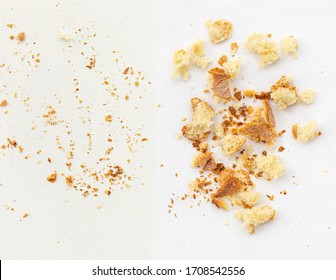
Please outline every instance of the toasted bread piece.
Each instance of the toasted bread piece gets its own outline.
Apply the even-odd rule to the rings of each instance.
[[[289,77],[285,76],[282,76],[275,84],[271,86],[271,91],[275,91],[280,88],[285,88],[290,89],[296,91],[296,87],[291,84]]]
[[[222,149],[225,155],[229,157],[242,148],[242,146],[246,143],[246,139],[245,137],[241,135],[236,135],[228,134],[224,136],[222,144]]]
[[[253,234],[257,226],[265,223],[270,220],[273,220],[275,216],[276,212],[272,207],[268,206],[265,206],[261,207],[254,207],[250,209],[245,209],[236,213],[237,218],[241,221],[242,221],[244,225],[247,229],[250,234]]]
[[[225,169],[220,172],[220,173],[217,179],[217,181],[220,185],[220,187],[210,196],[213,198],[220,198],[228,196],[232,196],[241,191],[245,188],[249,186],[253,186],[253,184],[247,171],[241,170],[235,171],[231,169]]]
[[[201,152],[197,153],[193,160],[192,167],[203,167],[212,157],[213,152],[207,151],[205,152]]]
[[[215,21],[209,20],[206,21],[206,27],[207,27],[210,39],[211,42],[216,43],[216,44],[221,42],[230,37],[232,33],[232,23],[224,19],[220,19]]]
[[[221,99],[225,101],[229,101],[231,98],[231,96],[229,84],[230,75],[223,69],[217,67],[212,69],[211,69],[207,72],[211,75],[209,75],[210,86],[212,93],[213,96]]]
[[[171,78],[175,79],[176,78],[182,77],[184,79],[188,79],[190,75],[189,72],[189,68],[192,58],[192,57],[186,50],[182,49],[177,51],[176,51],[173,56],[173,61],[175,68],[171,75]]]
[[[275,126],[275,118],[272,110],[268,101],[266,100],[262,100],[263,106],[264,104],[263,116],[266,122],[267,123],[273,126]]]
[[[193,107],[194,113],[191,122],[182,128],[182,135],[189,139],[193,141],[197,140],[198,141],[202,141],[206,139],[210,133],[210,129],[213,123],[214,111],[207,103],[195,97],[191,99],[192,109]]]
[[[279,158],[275,155],[271,154],[267,154],[266,156],[262,155],[258,155],[255,161],[256,167],[258,171],[262,172],[262,177],[270,181],[270,180],[274,180],[280,177],[285,174],[285,169],[283,165],[280,162]]]
[[[256,142],[262,142],[270,145],[273,144],[275,139],[278,135],[272,125],[265,122],[250,122],[246,124],[245,124],[239,128],[239,133],[247,137]]]
[[[307,90],[303,90],[298,93],[298,97],[300,101],[306,104],[310,104],[314,101],[315,95],[315,91],[308,89]]]
[[[316,129],[317,127],[317,123],[314,121],[309,121],[305,126],[301,126],[298,124],[293,125],[292,128],[292,133],[296,141],[303,142],[305,143],[315,139],[316,137],[320,135],[320,131],[319,133]]]
[[[298,48],[298,43],[295,37],[293,36],[290,36],[283,38],[280,43],[280,50],[285,54],[289,54],[293,56],[294,57],[296,57],[296,52]]]
[[[234,61],[227,61],[223,63],[222,64],[223,70],[224,68],[225,73],[230,75],[230,79],[233,79],[237,77],[239,71],[241,59],[238,59]]]

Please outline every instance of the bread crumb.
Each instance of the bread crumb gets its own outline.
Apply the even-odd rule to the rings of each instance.
[[[284,38],[283,38],[280,43],[280,47],[281,51],[285,54],[289,54],[296,58],[296,52],[298,48],[298,43],[295,37],[293,36],[289,36]]]
[[[204,152],[201,152],[197,153],[193,160],[192,165],[192,167],[203,167],[212,157],[212,152],[208,151]]]
[[[70,175],[69,175],[65,177],[66,183],[69,187],[72,187],[73,183],[73,177]]]
[[[279,158],[275,155],[271,154],[267,154],[266,156],[262,155],[258,155],[255,161],[257,170],[261,172],[262,172],[262,177],[266,179],[267,180],[274,180],[280,177],[285,174],[285,169],[283,165],[280,162]]]
[[[57,172],[55,171],[54,173],[50,174],[47,178],[48,181],[52,183],[55,183],[57,178]]]
[[[226,74],[229,74],[231,79],[233,79],[237,77],[239,71],[241,60],[242,59],[238,59],[234,61],[228,61],[223,63],[222,66]]]
[[[254,97],[256,93],[255,90],[251,89],[247,89],[243,91],[244,95],[249,98],[253,98]]]
[[[190,52],[195,56],[203,56],[204,54],[204,41],[200,39],[199,39],[193,43],[190,48]]]
[[[194,57],[193,60],[192,60],[194,64],[198,67],[203,69],[208,67],[211,62],[211,60],[207,57]]]
[[[206,21],[206,27],[207,27],[210,39],[211,42],[216,43],[216,44],[221,42],[230,37],[232,33],[232,23],[224,19],[220,19],[215,21],[209,20]]]
[[[270,53],[268,54],[264,54],[260,56],[259,64],[262,68],[268,65],[272,64],[278,60],[279,58],[279,56],[275,53]]]
[[[105,116],[105,121],[108,122],[112,122],[112,116],[110,114]]]
[[[96,209],[100,210],[101,208],[102,210],[103,206],[102,204],[98,204],[96,207]]]
[[[259,201],[260,197],[260,193],[257,192],[252,189],[249,189],[238,193],[233,196],[229,197],[230,200],[233,206],[242,206],[245,208],[250,208],[254,206]]]
[[[237,42],[232,42],[230,46],[232,56],[233,55],[235,55],[238,49],[238,45]]]
[[[229,83],[228,79],[229,80],[231,76],[223,69],[216,67],[217,68],[213,68],[208,71],[209,75],[209,82],[211,90],[213,97],[217,98],[218,100],[229,101],[231,98]]]
[[[29,215],[29,213],[25,213],[22,218],[24,219],[28,217]]]
[[[216,205],[217,208],[225,210],[228,210],[229,208],[228,204],[222,199],[214,198],[213,200],[212,198],[212,202],[215,206]]]
[[[298,97],[300,101],[306,104],[311,104],[314,100],[315,96],[315,92],[314,90],[306,89],[307,90],[303,90],[298,93]]]
[[[21,32],[17,34],[16,39],[21,42],[23,42],[26,38],[26,36],[24,32]]]
[[[62,41],[69,41],[71,39],[70,35],[62,33],[58,35],[58,39]]]
[[[213,123],[214,111],[207,103],[195,97],[191,99],[192,109],[193,107],[194,113],[191,122],[182,128],[182,135],[191,140],[195,140],[202,141],[206,139],[210,133],[210,129]]]
[[[317,124],[315,121],[311,121],[309,122],[305,126],[301,126],[298,124],[296,124],[292,126],[292,133],[294,137],[295,140],[305,143],[315,139],[316,137],[320,135],[320,132],[317,131]]]
[[[186,80],[187,79],[188,79],[190,75],[189,72],[189,68],[191,61],[192,58],[190,54],[186,51],[182,49],[178,51],[176,51],[173,55],[173,62],[175,66],[175,68],[172,74],[171,73],[171,78],[173,78],[173,79],[181,77]]]
[[[236,215],[239,220],[243,222],[244,225],[247,229],[250,234],[254,233],[256,227],[267,222],[267,221],[275,219],[274,218],[276,213],[274,209],[272,207],[268,206],[265,206],[261,207],[254,207],[250,209],[247,209],[240,211],[237,212]]]
[[[267,39],[262,33],[253,33],[248,37],[246,42],[245,43],[245,47],[249,50],[253,52],[261,55],[259,63],[260,67],[264,67],[275,62],[280,58],[277,54],[277,50],[275,42]]]
[[[222,66],[226,61],[227,63],[227,56],[226,55],[222,55],[218,60],[218,64]]]
[[[0,103],[0,107],[6,107],[8,104],[7,100],[2,100]]]
[[[283,76],[271,87],[271,97],[272,99],[278,107],[282,110],[286,109],[289,106],[295,104],[298,100],[298,98],[296,94],[296,88],[291,85],[289,77]]]
[[[225,155],[229,157],[242,148],[242,147],[246,142],[246,138],[244,137],[245,136],[228,134],[224,136],[222,144],[222,149]]]

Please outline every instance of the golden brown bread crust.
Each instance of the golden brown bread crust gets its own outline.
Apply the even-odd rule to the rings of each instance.
[[[236,177],[230,176],[223,181],[220,187],[212,196],[214,198],[219,198],[233,195],[241,191],[242,187],[242,186],[239,179]]]
[[[273,144],[275,139],[278,135],[275,131],[273,126],[270,124],[263,122],[251,122],[253,123],[248,123],[244,125],[239,129],[239,133],[246,136],[247,137],[256,142],[262,142],[268,144]]]
[[[270,106],[268,101],[266,100],[262,100],[264,107],[264,115],[266,123],[271,124],[274,128],[275,126],[275,118],[272,110]]]
[[[229,84],[229,80],[231,76],[224,71],[225,70],[217,67],[212,69],[211,69],[207,72],[210,74],[211,80],[211,88],[213,95],[224,99],[227,101],[229,101],[231,97],[230,89]]]

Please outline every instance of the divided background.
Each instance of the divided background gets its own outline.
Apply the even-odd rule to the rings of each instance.
[[[72,78],[79,78],[85,101],[92,106],[94,144],[99,151],[101,133],[106,133],[107,126],[102,129],[104,111],[97,104],[106,103],[112,111],[128,120],[131,127],[144,125],[142,134],[150,140],[131,157],[135,159],[127,169],[137,174],[129,190],[117,191],[108,198],[83,198],[76,192],[67,189],[62,181],[52,185],[44,180],[57,166],[37,165],[35,159],[26,162],[21,154],[15,153],[0,157],[0,257],[6,259],[182,259],[307,259],[336,257],[335,182],[335,147],[336,133],[333,129],[335,118],[334,74],[336,39],[331,36],[336,5],[333,1],[264,1],[102,1],[15,1],[3,0],[0,4],[0,40],[2,48],[0,62],[12,65],[17,70],[10,76],[0,67],[0,100],[12,96],[15,91],[31,98],[32,110],[38,112],[45,102],[54,102],[53,94],[57,93],[62,98],[73,92]],[[230,43],[235,41],[241,45],[251,32],[271,33],[276,41],[287,35],[295,35],[299,42],[298,60],[294,60],[287,56],[274,65],[261,70],[257,67],[257,58],[240,47],[236,55],[242,57],[241,73],[234,84],[241,88],[266,89],[282,75],[290,75],[298,88],[311,88],[316,90],[318,96],[312,105],[298,104],[282,112],[275,109],[277,126],[288,131],[278,143],[287,148],[280,156],[287,169],[287,176],[273,182],[255,181],[258,190],[276,196],[272,204],[277,210],[276,220],[257,229],[251,237],[233,216],[233,211],[223,212],[208,204],[176,203],[174,208],[177,218],[168,213],[168,205],[173,193],[181,195],[187,192],[188,183],[198,175],[190,166],[194,150],[186,139],[176,141],[176,136],[183,124],[181,120],[191,116],[190,99],[196,95],[205,100],[212,100],[203,91],[206,87],[206,70],[192,69],[190,81],[171,81],[169,77],[172,70],[171,55],[175,50],[189,46],[197,37],[206,41],[205,54],[215,61],[224,53],[229,54]],[[141,70],[152,83],[140,89],[147,92],[143,100],[116,103],[100,89],[103,73],[111,74],[119,69],[113,62],[112,50],[119,50],[124,62]],[[31,124],[35,119],[17,99],[8,105],[9,115],[4,115],[1,107],[0,130],[1,143],[10,135],[16,136],[17,141],[33,154],[39,148],[46,152],[55,148],[48,139],[37,139],[30,131]],[[74,29],[86,27],[97,34],[94,44],[97,56],[97,67],[91,72],[85,71],[84,62],[77,54],[81,47],[74,42],[74,52],[62,51],[66,43],[56,39],[59,33],[73,34]],[[28,68],[13,55],[16,49],[23,50],[8,39],[10,31],[5,25],[12,22],[36,42],[35,50],[42,56],[39,68]],[[226,18],[233,23],[233,36],[227,41],[216,46],[209,42],[204,23],[207,18]],[[289,132],[291,124],[304,122],[313,118],[319,123],[323,136],[306,145],[295,143]],[[116,137],[116,161],[126,161],[129,154],[123,143],[124,135],[116,128],[111,128]],[[75,114],[70,98],[65,114],[69,119]],[[14,205],[16,210],[13,214],[5,209],[4,205]],[[20,222],[22,215],[30,212],[29,217]],[[285,189],[288,195],[282,197],[279,192]],[[103,209],[96,209],[97,204],[103,204]],[[65,62],[71,58],[72,67]],[[141,161],[143,168],[137,168]]]

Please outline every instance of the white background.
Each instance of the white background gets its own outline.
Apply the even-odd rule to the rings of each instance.
[[[0,158],[0,220],[0,258],[11,259],[190,259],[328,259],[336,257],[335,180],[335,147],[336,134],[333,129],[335,116],[334,76],[336,40],[333,35],[335,5],[332,1],[268,1],[11,1],[4,0],[0,2],[1,23],[1,43],[4,47],[0,59],[18,70],[14,77],[1,72],[1,83],[5,81],[9,88],[0,92],[1,96],[9,96],[21,86],[23,94],[31,97],[32,108],[39,108],[44,101],[52,102],[52,92],[71,93],[73,76],[81,79],[88,104],[106,103],[119,113],[127,114],[132,126],[145,124],[145,133],[150,143],[132,156],[144,165],[129,191],[119,191],[108,199],[83,198],[60,183],[50,186],[44,178],[54,170],[44,164],[36,165],[36,159],[26,162],[16,154]],[[287,176],[273,182],[256,181],[257,189],[275,196],[274,206],[278,212],[275,221],[257,229],[253,236],[248,235],[243,227],[233,216],[233,211],[223,212],[206,203],[190,208],[191,203],[178,203],[174,209],[177,219],[166,212],[172,192],[181,195],[187,192],[187,184],[198,175],[190,166],[194,150],[186,140],[176,140],[175,136],[183,124],[180,120],[191,115],[189,100],[195,96],[210,100],[203,91],[206,87],[206,71],[194,69],[188,82],[170,80],[171,56],[175,50],[186,47],[199,37],[206,41],[205,52],[214,61],[224,53],[229,54],[229,44],[235,40],[241,45],[251,32],[271,33],[276,41],[287,35],[295,35],[299,42],[298,60],[283,57],[278,63],[263,70],[258,69],[257,59],[240,47],[237,55],[242,57],[242,69],[235,84],[241,88],[252,87],[258,90],[268,89],[281,75],[290,75],[298,89],[311,88],[318,92],[313,105],[296,105],[283,112],[275,110],[278,128],[289,131],[292,124],[313,119],[318,122],[323,136],[311,143],[304,145],[295,143],[290,134],[286,133],[279,141],[287,149],[280,156],[287,169]],[[108,54],[115,49],[121,50],[126,63],[138,66],[150,79],[155,87],[147,89],[152,92],[140,103],[141,113],[132,111],[125,102],[118,110],[107,97],[97,97],[97,80],[101,77],[99,71],[111,73],[117,70]],[[70,33],[77,28],[88,26],[98,34],[94,44],[97,49],[97,70],[92,77],[83,70],[83,61],[72,53],[62,51],[64,42],[57,40],[58,33]],[[8,107],[9,116],[1,116],[1,138],[5,139],[12,134],[33,152],[39,148],[45,151],[51,149],[46,138],[38,141],[30,133],[30,125],[34,118],[25,113],[23,104]],[[8,29],[5,24],[12,22],[37,41],[35,49],[43,55],[41,66],[35,71],[21,65],[13,55],[15,44],[8,45]],[[214,45],[209,42],[204,24],[207,18],[226,18],[234,24],[233,36],[226,43]],[[97,118],[97,127],[104,115],[99,106],[93,106],[93,113]],[[121,151],[117,155],[118,160],[125,160],[129,154],[120,147]],[[15,206],[16,211],[13,215],[3,208],[7,204]],[[65,62],[69,56],[74,63],[70,68]],[[286,189],[288,196],[280,196],[279,191]],[[27,212],[31,214],[21,223],[20,219]],[[95,209],[98,203],[104,204],[101,210]],[[73,110],[66,113],[71,118]],[[263,203],[270,203],[264,196]]]

